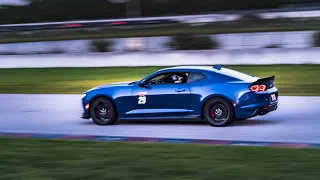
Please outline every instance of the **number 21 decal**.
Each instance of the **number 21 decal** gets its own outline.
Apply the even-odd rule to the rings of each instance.
[[[146,96],[147,92],[139,92],[138,103],[139,104],[146,104]]]

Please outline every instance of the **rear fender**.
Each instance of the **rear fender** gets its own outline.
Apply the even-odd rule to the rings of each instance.
[[[232,108],[235,114],[235,109],[233,108],[235,108],[233,100],[226,96],[221,94],[214,94],[212,95],[211,95],[205,98],[202,103],[201,112],[201,117],[203,117],[203,113],[202,113],[205,103],[209,100],[213,98],[222,98],[227,100],[232,107]]]

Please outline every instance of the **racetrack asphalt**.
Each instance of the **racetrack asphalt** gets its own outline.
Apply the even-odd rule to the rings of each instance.
[[[235,122],[227,127],[212,127],[203,122],[177,121],[119,121],[115,125],[107,126],[98,126],[87,120],[80,118],[82,112],[81,105],[81,95],[58,95],[0,94],[1,103],[0,106],[0,132],[21,133],[43,133],[62,134],[112,136],[141,137],[164,138],[179,138],[242,141],[279,142],[306,143],[320,143],[320,118],[317,116],[320,111],[320,97],[279,96],[279,107],[276,111],[264,116],[255,117],[245,121]]]

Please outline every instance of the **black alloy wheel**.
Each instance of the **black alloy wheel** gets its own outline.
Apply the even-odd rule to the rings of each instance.
[[[111,101],[106,98],[98,98],[92,102],[90,108],[90,112],[93,122],[98,125],[109,125],[114,124],[117,120],[115,108]]]
[[[204,106],[203,111],[203,115],[209,125],[210,124],[211,126],[220,127],[221,127],[229,125],[234,119],[234,112],[233,108],[230,103],[226,100],[222,98],[218,97],[220,98],[213,98],[207,101]]]

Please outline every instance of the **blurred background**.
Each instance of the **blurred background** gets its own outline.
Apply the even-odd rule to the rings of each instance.
[[[0,136],[5,136],[6,132],[13,133],[10,137],[32,137],[28,133],[49,133],[49,135],[36,135],[36,137],[55,138],[54,134],[67,134],[80,135],[79,139],[91,139],[97,136],[94,140],[126,141],[119,137],[141,137],[147,142],[153,141],[148,137],[171,138],[165,142],[178,143],[190,143],[185,138],[219,140],[218,144],[248,145],[249,141],[256,141],[252,145],[272,145],[280,147],[311,147],[303,143],[316,143],[312,147],[320,147],[320,123],[319,119],[320,85],[319,77],[320,67],[320,0],[0,0],[0,119]],[[214,147],[186,145],[125,144],[51,141],[36,141],[17,139],[5,139],[0,137],[0,179],[122,179],[169,179],[218,179],[243,179],[247,180],[268,179],[313,180],[320,179],[319,163],[319,152],[315,150],[290,150],[249,147]],[[279,90],[279,108],[274,113],[244,121],[240,121],[229,127],[221,128],[213,128],[201,123],[151,122],[124,122],[120,125],[100,127],[80,118],[82,111],[80,99],[82,93],[95,86],[109,83],[138,80],[163,67],[178,65],[214,65],[217,64],[260,77],[269,77],[275,74],[275,85]],[[300,143],[292,146],[292,142]]]
[[[288,50],[309,50],[320,45],[320,2],[316,0],[271,0],[267,1],[245,0],[193,0],[73,0],[2,0],[0,6],[0,55],[52,54],[71,53],[85,53],[100,52],[117,53],[140,52],[151,53],[160,52],[164,53],[179,50],[218,50],[227,53],[231,50],[241,50],[253,53],[260,49],[276,49],[284,52]]]
[[[126,81],[137,80],[162,67],[180,65],[211,65],[215,64],[228,65],[232,68],[263,77],[272,74],[276,75],[276,83],[283,95],[319,95],[320,83],[315,80],[319,71],[320,43],[320,0],[271,0],[267,1],[245,0],[89,0],[0,0],[0,69],[1,77],[0,86],[0,93],[80,93],[96,85],[119,81]],[[47,68],[50,67],[103,67],[108,68],[103,70],[95,69],[86,69],[90,74],[84,75],[80,69],[17,70],[11,70],[2,68]],[[125,68],[121,69],[114,69],[110,67],[128,67],[138,66],[140,69]],[[254,68],[240,65],[259,65]],[[141,66],[155,66],[152,68],[141,68]],[[276,64],[288,66],[271,66]]]

